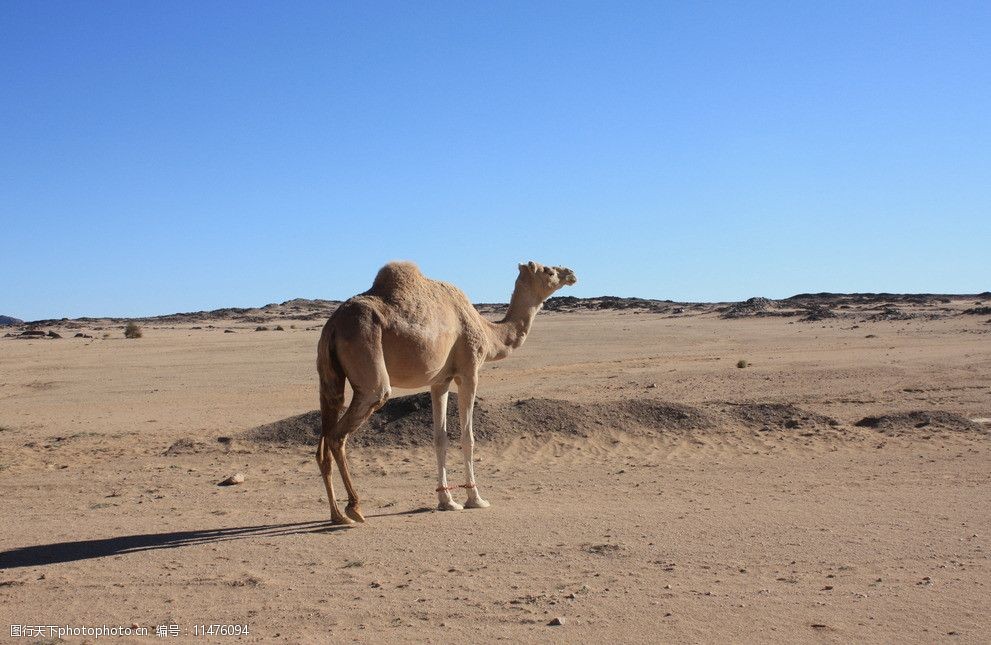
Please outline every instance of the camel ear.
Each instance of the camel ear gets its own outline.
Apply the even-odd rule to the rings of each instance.
[[[518,267],[521,272],[528,267],[527,266],[527,265],[520,263],[518,266]]]
[[[535,272],[536,270],[536,265],[534,261],[529,261],[528,263],[528,267],[531,272]]]

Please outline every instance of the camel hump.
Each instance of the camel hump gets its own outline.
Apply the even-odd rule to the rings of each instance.
[[[408,261],[395,261],[387,264],[378,271],[372,286],[372,292],[378,294],[387,294],[412,288],[426,279],[415,263]]]

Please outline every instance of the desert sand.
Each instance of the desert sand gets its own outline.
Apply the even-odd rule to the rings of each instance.
[[[528,342],[509,359],[482,368],[475,469],[489,509],[437,513],[429,410],[400,390],[379,419],[356,435],[349,456],[368,522],[353,528],[331,526],[310,427],[317,404],[315,352],[321,319],[334,303],[295,302],[263,311],[143,320],[144,338],[124,340],[119,320],[50,321],[38,326],[63,338],[0,338],[0,629],[10,625],[129,626],[151,629],[152,637],[100,639],[109,642],[156,642],[156,625],[179,625],[179,642],[489,641],[762,642],[987,642],[991,637],[991,325],[970,299],[884,304],[882,299],[831,307],[840,317],[783,315],[786,303],[756,303],[737,309],[656,303],[599,309],[562,301],[538,316]],[[193,637],[194,625],[247,624],[248,635]],[[448,462],[454,481],[461,481],[461,456],[455,440]],[[239,471],[245,483],[224,487],[216,484]],[[64,637],[65,642],[96,642],[94,638]]]

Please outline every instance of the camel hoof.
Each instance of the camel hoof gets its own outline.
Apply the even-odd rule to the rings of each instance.
[[[438,504],[438,510],[443,511],[451,511],[462,510],[464,506],[453,501],[443,501]]]
[[[481,498],[469,498],[464,505],[464,508],[475,509],[488,508],[491,504],[487,501]]]
[[[355,521],[348,517],[342,515],[337,517],[332,517],[331,523],[334,525],[350,526],[355,525]]]
[[[357,522],[365,523],[365,519],[358,506],[350,506],[350,505],[346,507],[345,512],[349,518]]]

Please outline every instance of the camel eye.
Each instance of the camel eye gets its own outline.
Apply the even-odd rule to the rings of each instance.
[[[553,270],[549,267],[544,267],[543,270],[543,272],[549,275],[551,275],[553,274]]]

